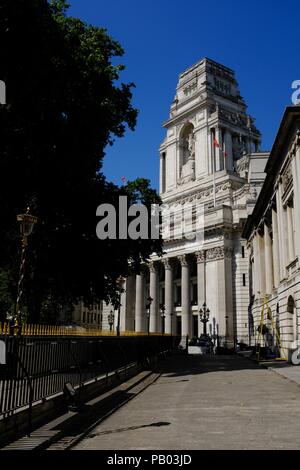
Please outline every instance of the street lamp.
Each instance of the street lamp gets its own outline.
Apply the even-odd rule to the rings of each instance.
[[[114,314],[113,310],[111,310],[108,316],[108,321],[110,328],[110,332],[112,331],[112,327],[114,323]]]
[[[19,225],[21,236],[21,244],[22,248],[19,275],[16,306],[13,329],[16,330],[18,335],[21,333],[21,324],[22,320],[21,307],[21,302],[23,294],[23,285],[25,269],[26,251],[28,244],[28,238],[31,234],[34,226],[37,222],[38,218],[29,214],[30,207],[27,207],[26,213],[17,215],[17,221]]]
[[[117,287],[119,292],[118,305],[118,310],[117,325],[117,329],[116,327],[117,332],[117,336],[120,336],[120,318],[121,300],[121,294],[122,288],[124,281],[123,277],[119,276],[119,277],[116,282]]]
[[[199,311],[200,320],[203,324],[203,334],[206,335],[207,335],[207,323],[209,320],[209,316],[210,312],[209,308],[207,308],[205,301]]]
[[[147,326],[148,335],[149,337],[150,331],[150,311],[151,305],[153,301],[153,297],[152,299],[150,296],[147,298],[146,313],[148,321],[148,328]]]
[[[166,305],[162,304],[160,306],[161,313],[162,323],[162,332],[164,335],[165,331],[165,306]]]

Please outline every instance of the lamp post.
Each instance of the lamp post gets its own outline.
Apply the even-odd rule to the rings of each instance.
[[[120,318],[121,300],[121,293],[124,280],[120,275],[116,282],[119,293],[118,304],[118,310],[117,325],[117,329],[116,327],[117,332],[117,336],[120,336]]]
[[[148,321],[147,332],[148,330],[148,337],[150,334],[150,311],[151,305],[153,301],[153,297],[152,299],[150,296],[147,298],[146,313]]]
[[[160,306],[161,313],[162,323],[162,333],[165,334],[165,306],[166,305],[162,304]]]
[[[30,207],[27,207],[26,213],[17,215],[17,221],[19,224],[21,236],[21,248],[22,246],[21,259],[19,273],[17,296],[16,307],[15,312],[13,329],[19,336],[21,333],[21,325],[22,321],[21,304],[23,293],[23,284],[25,271],[26,251],[28,244],[28,238],[32,232],[34,226],[37,222],[38,218],[29,214]]]
[[[200,320],[203,324],[203,333],[206,337],[207,333],[207,323],[209,320],[209,316],[210,312],[209,308],[207,308],[205,301],[199,311]]]
[[[108,316],[108,321],[110,328],[110,332],[112,331],[112,327],[114,323],[114,314],[113,310],[111,310]]]

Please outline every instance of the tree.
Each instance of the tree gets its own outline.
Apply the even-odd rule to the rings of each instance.
[[[108,300],[115,296],[117,276],[128,273],[128,259],[137,270],[140,262],[148,258],[151,252],[161,250],[160,242],[136,243],[127,240],[99,241],[95,235],[96,207],[103,202],[117,202],[119,194],[128,194],[130,201],[135,201],[139,192],[139,200],[148,204],[150,200],[160,201],[145,179],[121,188],[106,181],[101,169],[106,146],[113,144],[115,137],[122,137],[127,127],[134,131],[138,111],[131,104],[133,83],[116,85],[124,65],[112,65],[112,59],[124,53],[119,43],[110,37],[105,29],[87,25],[79,19],[67,16],[68,4],[62,0],[48,2],[44,0],[1,0],[0,5],[0,39],[2,46],[0,53],[1,73],[7,87],[7,106],[0,106],[0,197],[1,217],[0,240],[0,265],[5,272],[13,273],[16,279],[19,239],[16,224],[16,214],[23,212],[28,204],[39,221],[30,240],[28,253],[25,290],[31,321],[37,321],[40,316],[41,306],[51,298],[54,304],[67,305],[81,298],[97,300],[101,298]]]

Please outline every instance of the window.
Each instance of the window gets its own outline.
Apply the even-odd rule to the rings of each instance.
[[[246,247],[242,246],[242,258],[245,258],[245,248]]]
[[[181,287],[182,286],[178,285],[176,287],[176,306],[181,306]]]
[[[243,286],[246,286],[246,274],[243,274]]]
[[[198,294],[198,287],[196,283],[192,284],[192,297],[191,301],[192,305],[197,305],[198,303],[198,298],[197,300]]]

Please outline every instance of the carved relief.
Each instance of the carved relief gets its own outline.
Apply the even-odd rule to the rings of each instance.
[[[206,259],[209,260],[217,260],[225,258],[223,257],[231,258],[233,253],[233,249],[228,247],[220,246],[218,247],[216,247],[206,250]]]
[[[197,90],[197,80],[184,87],[183,90],[183,92],[185,96],[189,96],[190,95]]]
[[[293,181],[293,177],[292,172],[291,165],[289,164],[282,176],[282,181],[283,191],[285,192],[288,188],[292,182]]]
[[[206,257],[205,252],[205,250],[200,250],[202,251],[197,251],[195,254],[197,259],[197,263],[199,263],[204,262]]]
[[[224,258],[224,247],[213,247],[215,248],[208,249],[206,252],[206,259],[209,260],[215,260]]]

